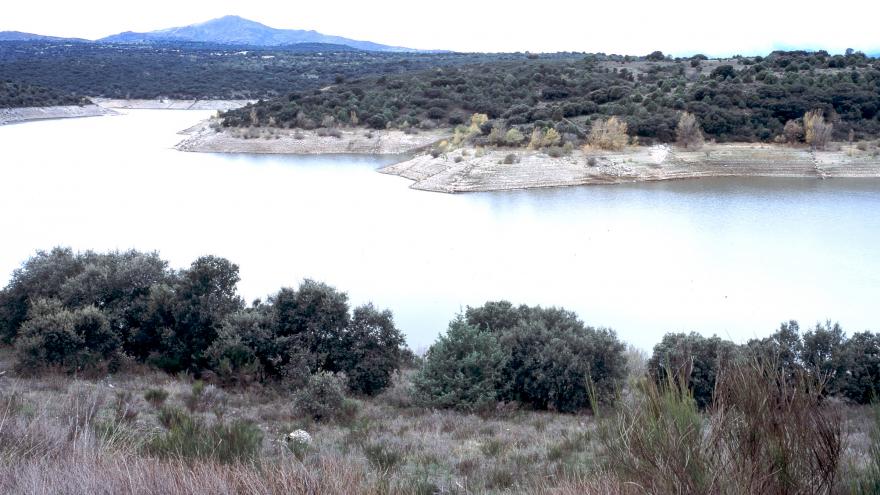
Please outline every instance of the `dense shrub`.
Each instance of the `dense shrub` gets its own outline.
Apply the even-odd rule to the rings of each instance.
[[[551,409],[568,412],[586,408],[594,401],[611,400],[619,388],[626,371],[624,348],[611,330],[587,327],[572,313],[562,309],[521,306],[517,308],[505,301],[487,303],[482,307],[468,308],[464,317],[453,320],[445,337],[441,336],[428,352],[424,366],[415,379],[417,390],[428,403],[435,406],[478,409],[499,400],[514,401],[539,409]]]
[[[711,406],[719,377],[724,368],[741,359],[755,359],[763,366],[772,366],[791,379],[804,375],[820,384],[822,394],[839,396],[859,404],[867,404],[876,398],[880,388],[880,335],[869,332],[857,333],[848,338],[840,326],[829,322],[818,324],[803,334],[797,321],[783,322],[776,332],[764,339],[753,339],[740,346],[716,337],[706,338],[698,334],[668,334],[656,345],[648,366],[649,373],[656,383],[663,384],[671,377],[684,381],[701,409]]]
[[[585,326],[574,313],[563,309],[521,306],[516,308],[506,301],[488,303],[480,308],[468,308],[466,315],[468,323],[486,331],[496,334],[506,357],[502,372],[501,398],[520,402],[539,409],[551,409],[568,412],[588,407],[592,400],[603,401],[611,400],[618,390],[626,373],[624,347],[613,331]]]
[[[309,417],[316,421],[337,420],[351,420],[357,412],[357,404],[345,397],[346,380],[344,375],[325,372],[321,372],[312,375],[306,387],[298,392],[294,398],[294,408],[298,413]]]
[[[843,396],[859,404],[866,404],[872,401],[880,400],[880,335],[866,331],[853,334],[846,342],[843,357],[843,363],[845,379],[837,382],[837,386]]]
[[[340,351],[334,362],[340,371],[345,371],[350,389],[356,392],[373,395],[383,390],[390,384],[393,373],[400,368],[404,356],[402,352],[405,342],[401,333],[395,328],[390,310],[379,311],[369,304],[355,309],[351,320],[341,339]]]
[[[188,371],[199,375],[210,370],[214,378],[223,384],[242,385],[258,382],[282,383],[293,389],[304,386],[312,373],[346,371],[351,375],[349,383],[353,391],[372,395],[384,389],[404,358],[405,342],[389,311],[379,311],[370,304],[355,309],[352,318],[346,295],[327,285],[306,279],[297,290],[284,288],[265,302],[246,309],[237,293],[238,267],[225,259],[212,256],[199,257],[189,268],[174,273],[155,253],[119,252],[100,254],[58,248],[48,252],[39,252],[15,271],[9,285],[0,292],[0,330],[4,340],[17,343],[20,368],[31,369],[53,366],[71,370],[87,367],[112,367],[122,352],[168,371]]]
[[[505,363],[505,357],[496,335],[468,323],[461,316],[451,322],[445,335],[441,335],[428,351],[425,357],[425,363],[415,376],[413,380],[417,397],[422,402],[433,407],[454,408],[467,411],[479,411],[493,406],[500,396],[498,389],[501,377],[501,371]]]
[[[295,389],[307,383],[309,375],[318,371],[345,372],[348,376],[348,385],[352,391],[372,395],[378,393],[388,385],[392,375],[403,363],[405,342],[401,333],[395,326],[390,311],[380,311],[369,305],[358,307],[350,314],[346,295],[325,284],[306,279],[297,290],[287,288],[281,290],[266,303],[235,313],[226,318],[209,352],[211,367],[224,382],[244,384],[257,380],[281,381]]]
[[[101,312],[92,306],[74,310],[66,310],[57,300],[37,300],[33,304],[28,318],[21,327],[20,334],[16,342],[17,367],[25,371],[34,371],[44,368],[57,367],[69,372],[86,369],[95,370],[99,369],[112,370],[118,365],[120,342],[117,336],[111,329],[107,320]]]
[[[716,336],[706,338],[696,333],[686,334],[682,333],[674,334],[665,334],[660,343],[654,346],[653,353],[648,362],[648,371],[657,384],[665,384],[670,378],[683,381],[692,395],[697,406],[702,409],[711,405],[719,373],[732,362],[737,351],[736,345],[731,342],[723,340]]]

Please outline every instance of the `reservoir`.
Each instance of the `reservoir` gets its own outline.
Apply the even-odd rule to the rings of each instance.
[[[562,306],[575,312],[589,325],[611,327],[627,342],[648,351],[669,330],[715,334],[739,342],[771,333],[782,320],[798,319],[803,327],[828,319],[839,321],[847,333],[880,329],[880,179],[712,179],[448,195],[411,190],[407,180],[374,171],[400,158],[384,156],[300,156],[186,153],[173,150],[182,130],[211,115],[206,111],[126,110],[120,116],[42,121],[0,127],[0,285],[5,285],[14,269],[37,250],[61,245],[80,250],[156,250],[176,268],[184,268],[198,256],[215,253],[240,265],[240,293],[248,302],[312,277],[347,292],[353,304],[368,302],[393,310],[396,323],[416,351],[427,347],[459,311],[491,300],[506,299],[515,303]]]

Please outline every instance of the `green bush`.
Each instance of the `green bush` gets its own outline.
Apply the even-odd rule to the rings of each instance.
[[[211,368],[224,383],[245,384],[255,381],[275,380],[295,390],[305,386],[311,374],[319,370],[347,373],[349,387],[353,392],[374,395],[389,385],[390,377],[403,363],[405,344],[403,336],[395,326],[390,310],[380,311],[368,304],[357,308],[350,314],[346,295],[325,284],[306,279],[297,290],[284,288],[266,303],[231,314],[224,321],[207,355]]]
[[[853,334],[845,344],[843,359],[845,371],[844,375],[845,379],[839,381],[839,388],[843,396],[859,404],[867,404],[880,398],[880,335],[866,331]]]
[[[159,388],[151,388],[145,391],[143,396],[145,400],[155,408],[158,409],[163,406],[167,399],[169,394],[166,390]]]
[[[405,459],[404,451],[389,442],[380,440],[380,441],[371,442],[366,444],[362,447],[364,453],[370,465],[376,470],[383,474],[387,474],[397,469]]]
[[[704,409],[711,405],[719,372],[734,359],[736,352],[736,345],[731,342],[723,340],[716,336],[706,338],[696,333],[686,334],[682,333],[676,334],[669,333],[654,347],[652,355],[648,362],[648,370],[653,379],[659,384],[665,383],[671,377],[677,378],[686,377],[686,383],[700,409]]]
[[[320,372],[313,375],[305,388],[296,393],[294,400],[294,407],[297,412],[316,421],[326,421],[330,420],[345,421],[353,419],[357,412],[357,403],[345,398],[346,382],[344,375],[327,372]]]
[[[260,455],[262,446],[263,432],[257,425],[245,420],[236,420],[229,422],[221,422],[210,425],[199,419],[177,410],[177,413],[169,414],[168,430],[150,439],[144,446],[146,453],[161,458],[181,459],[186,461],[205,459],[225,463],[233,463],[255,461]]]
[[[429,406],[434,407],[453,408],[468,411],[477,411],[492,407],[499,398],[498,388],[505,357],[496,336],[467,323],[462,316],[451,322],[445,335],[441,335],[427,352],[424,364],[413,378],[417,399]]]
[[[355,392],[374,395],[388,387],[394,372],[401,367],[405,342],[404,337],[394,325],[391,312],[387,310],[379,312],[370,304],[355,308],[351,321],[343,335],[340,348],[334,360],[338,368],[346,373],[349,389]]]
[[[550,409],[569,412],[590,407],[593,401],[603,402],[614,400],[626,374],[625,348],[612,330],[585,326],[574,313],[560,308],[548,308],[521,306],[516,308],[506,301],[490,302],[480,308],[468,308],[466,315],[468,323],[496,335],[505,357],[498,397],[507,400],[517,401],[538,409]]]
[[[69,372],[80,370],[113,370],[118,365],[120,342],[102,312],[92,306],[71,311],[64,308],[57,300],[38,300],[33,305],[29,314],[29,319],[22,324],[16,344],[17,367],[24,371],[35,371],[47,368],[56,367]]]

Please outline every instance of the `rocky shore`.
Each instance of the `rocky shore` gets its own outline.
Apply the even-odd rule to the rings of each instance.
[[[489,150],[459,149],[437,156],[421,155],[400,163],[384,167],[380,172],[407,178],[414,181],[411,188],[446,193],[522,189],[543,187],[606,184],[708,177],[803,177],[807,178],[866,177],[880,178],[880,154],[877,149],[863,151],[853,146],[845,145],[838,151],[814,151],[808,148],[763,144],[719,144],[706,146],[698,150],[683,150],[670,146],[634,147],[618,152],[590,152],[574,151],[570,155],[554,158],[540,151],[516,150]]]

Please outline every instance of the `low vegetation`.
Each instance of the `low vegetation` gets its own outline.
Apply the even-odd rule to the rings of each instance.
[[[880,484],[880,414],[872,402],[880,379],[880,336],[866,331],[847,336],[838,325],[819,325],[802,333],[796,322],[785,323],[771,336],[741,344],[690,334],[667,334],[649,359],[622,344],[612,330],[590,327],[564,308],[516,306],[502,300],[466,309],[421,359],[408,353],[389,313],[366,305],[350,311],[344,294],[312,280],[245,307],[235,293],[238,269],[223,258],[202,257],[185,270],[173,271],[155,253],[78,253],[59,248],[28,259],[0,293],[0,319],[6,344],[0,350],[0,493],[374,493],[705,494],[874,493]]]

